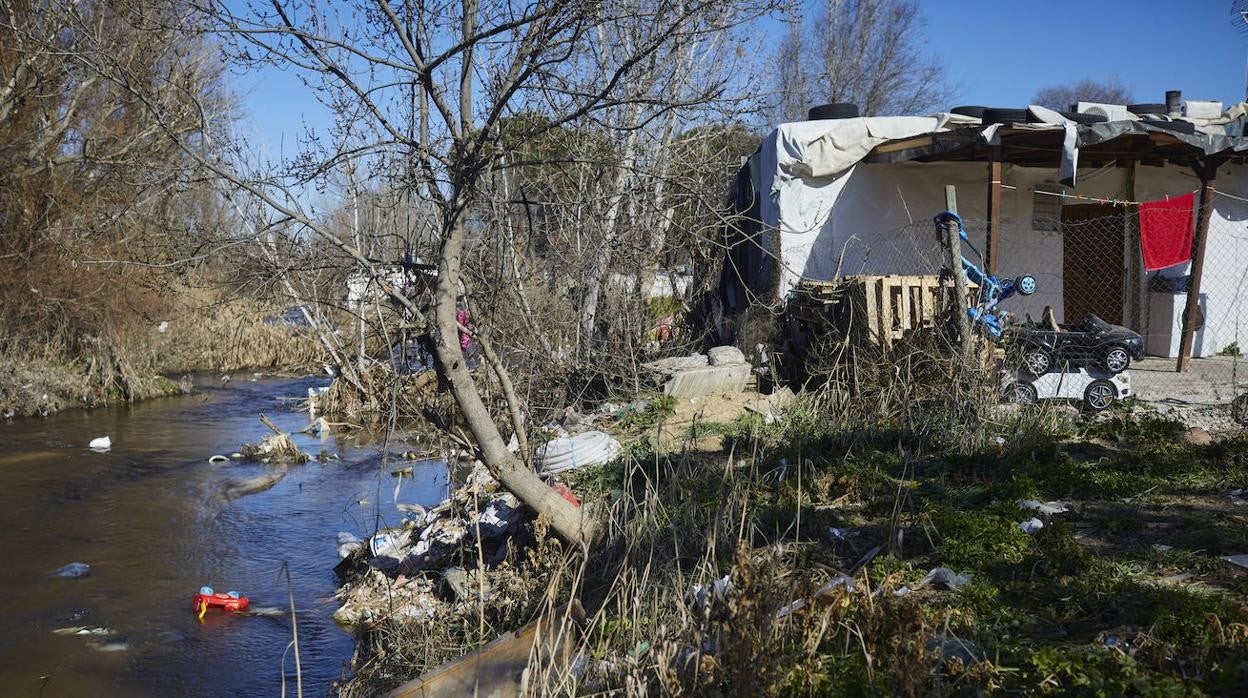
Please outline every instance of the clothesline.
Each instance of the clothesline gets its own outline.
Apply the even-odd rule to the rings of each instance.
[[[1145,202],[1135,201],[1110,197],[1097,197],[1061,192],[1055,192],[1036,189],[1032,193],[1047,196],[1120,206],[1138,206]],[[1214,189],[1215,194],[1237,201],[1248,203],[1248,197],[1237,196],[1220,190]],[[1002,189],[1017,190],[1018,186],[1002,184]],[[1180,195],[1184,195],[1188,193],[1196,194],[1199,190],[1194,190]]]
[[[1139,206],[1145,202],[1135,201],[1110,197],[1097,197],[1061,192],[1055,192],[1035,189],[1033,193],[1067,199],[1114,205],[1115,206]],[[1002,189],[1018,190],[1017,186],[1001,184]]]

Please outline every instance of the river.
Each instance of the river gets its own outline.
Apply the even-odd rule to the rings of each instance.
[[[268,433],[256,417],[263,411],[282,429],[295,432],[309,422],[288,398],[306,396],[308,388],[327,384],[323,378],[208,381],[195,394],[124,407],[69,411],[42,420],[28,419],[0,425],[0,527],[4,539],[0,564],[0,688],[5,696],[276,696],[281,691],[283,655],[292,636],[290,619],[209,614],[201,623],[192,611],[192,597],[201,585],[244,593],[254,606],[288,607],[287,584],[281,569],[288,564],[293,585],[305,695],[323,695],[347,670],[354,638],[333,622],[337,531],[349,531],[361,536],[400,520],[394,501],[435,504],[447,494],[447,473],[442,462],[417,462],[412,479],[396,480],[382,462],[382,445],[348,438],[296,436],[301,448],[314,456],[324,450],[340,458],[291,467],[289,475],[270,490],[228,501],[221,496],[225,481],[262,475],[265,465],[246,463],[209,464],[209,455],[232,452]],[[80,624],[108,628],[115,651],[102,651],[97,637],[53,634],[56,629]],[[90,574],[80,578],[55,577],[55,570],[76,560],[90,565]],[[86,447],[91,438],[106,435],[114,442],[111,451],[97,454]],[[287,695],[294,695],[294,659],[286,654]],[[388,444],[391,454],[408,449],[407,444]]]

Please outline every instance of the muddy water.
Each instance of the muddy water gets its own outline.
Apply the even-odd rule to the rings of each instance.
[[[432,504],[446,496],[446,472],[442,463],[417,463],[413,478],[398,481],[381,462],[381,448],[401,452],[407,445],[296,437],[305,451],[338,453],[342,460],[296,466],[274,488],[227,502],[221,495],[226,482],[265,474],[263,464],[208,464],[210,454],[231,452],[267,433],[256,417],[262,411],[287,431],[302,428],[309,420],[280,397],[306,396],[308,386],[324,385],[324,379],[286,379],[207,386],[197,395],[154,401],[128,408],[68,412],[46,419],[0,424],[0,694],[8,696],[207,696],[278,695],[283,677],[283,656],[292,635],[289,618],[208,615],[201,623],[191,611],[191,597],[201,585],[248,594],[253,606],[288,606],[283,565],[288,565],[293,583],[305,695],[320,695],[346,671],[353,639],[332,621],[337,531],[363,534],[399,520],[394,501]],[[103,626],[111,632],[113,651],[102,651],[98,637],[55,635],[54,629],[80,625]],[[54,577],[55,570],[75,560],[91,565],[90,575],[76,579]],[[105,435],[113,439],[112,451],[100,455],[85,448],[91,438]],[[294,660],[286,655],[287,690],[294,695]]]

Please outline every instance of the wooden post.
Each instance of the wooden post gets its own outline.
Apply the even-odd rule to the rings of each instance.
[[[946,253],[946,262],[954,281],[954,298],[953,305],[958,325],[962,361],[968,361],[972,351],[971,323],[965,306],[967,295],[967,280],[961,265],[961,243],[956,223],[950,222],[945,225],[944,238]],[[957,214],[956,190],[953,185],[945,185],[946,211]]]
[[[1189,365],[1194,341],[1194,334],[1199,314],[1199,300],[1209,226],[1212,210],[1216,169],[1221,160],[1204,161],[1196,170],[1201,182],[1199,210],[1192,248],[1192,263],[1183,321],[1181,340],[1176,368],[1176,372],[1184,372]]]
[[[1001,202],[1002,174],[1003,168],[1001,147],[997,146],[992,149],[989,165],[989,180],[987,206],[987,226],[985,250],[985,271],[989,274],[996,274],[998,270],[998,254],[1000,242]]]

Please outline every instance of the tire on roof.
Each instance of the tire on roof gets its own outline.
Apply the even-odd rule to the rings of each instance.
[[[849,118],[855,118],[859,116],[859,110],[857,104],[847,103],[832,103],[817,106],[810,108],[808,112],[808,120],[842,119]]]
[[[984,108],[981,119],[984,124],[1000,124],[1027,123],[1029,116],[1029,110],[1024,108],[1023,109],[1013,108]]]

